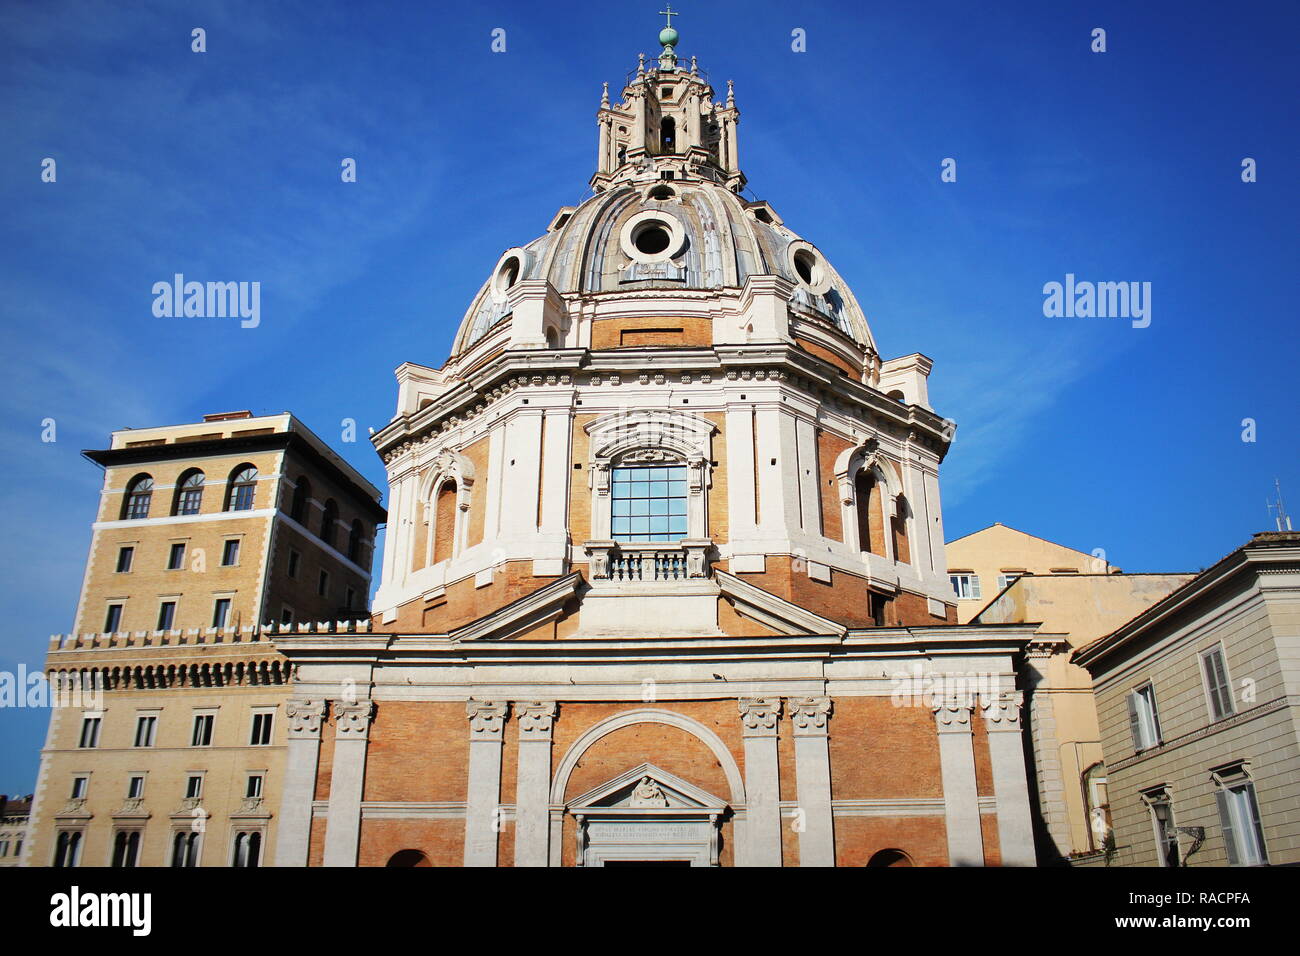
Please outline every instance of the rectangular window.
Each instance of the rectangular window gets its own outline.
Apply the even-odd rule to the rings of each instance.
[[[1181,865],[1180,850],[1172,803],[1167,792],[1162,790],[1144,794],[1144,798],[1152,815],[1158,857],[1161,867],[1177,867]]]
[[[238,539],[231,539],[224,542],[222,558],[222,566],[228,566],[237,565],[239,560],[240,542]]]
[[[4,857],[8,855],[9,847],[9,841],[6,839],[0,839],[0,857]]]
[[[345,607],[350,610],[354,608],[355,602],[355,590],[350,587],[346,589],[346,600]]]
[[[1147,683],[1138,688],[1128,696],[1130,727],[1135,750],[1139,751],[1156,746],[1161,743],[1161,733],[1153,684]]]
[[[1222,645],[1216,645],[1201,654],[1202,669],[1211,720],[1216,721],[1233,714],[1235,709],[1229,680],[1227,674]]]
[[[105,620],[104,633],[113,633],[118,631],[121,624],[123,609],[123,605],[119,603],[115,603],[108,606]]]
[[[954,592],[958,599],[964,600],[981,598],[981,590],[979,576],[972,574],[964,573],[950,575],[950,580]]]
[[[231,604],[231,599],[227,598],[220,598],[215,601],[212,622],[212,626],[216,628],[223,628],[227,626]]]
[[[294,613],[292,609],[286,606],[282,609],[281,620],[281,625],[288,625],[293,623],[294,617]]]
[[[997,585],[999,592],[1003,590],[1007,587],[1022,575],[1018,572],[998,574]]]
[[[326,595],[328,591],[329,575],[327,571],[321,570],[319,574],[318,583],[318,594],[322,596]]]
[[[612,474],[611,535],[614,540],[627,543],[672,542],[687,536],[687,481],[685,465],[668,466],[634,466],[614,468]]]
[[[1254,866],[1265,865],[1268,861],[1264,843],[1259,811],[1253,784],[1248,779],[1215,791],[1229,866]]]
[[[260,774],[250,774],[247,779],[246,794],[246,798],[261,798],[263,789],[263,776]]]
[[[186,544],[182,542],[171,543],[168,560],[167,570],[178,570],[183,568],[186,548]]]
[[[185,798],[192,799],[201,798],[202,792],[203,777],[200,775],[190,775],[187,779]]]
[[[195,714],[194,719],[191,747],[209,746],[211,743],[215,714]]]
[[[127,799],[137,799],[143,797],[143,791],[145,778],[141,775],[134,775],[128,778]]]
[[[124,546],[119,549],[116,567],[116,573],[126,573],[131,571],[133,561],[134,547],[130,546]]]
[[[77,776],[73,780],[70,799],[82,799],[87,796],[88,786],[88,777],[82,776]]]
[[[137,717],[137,728],[135,736],[134,746],[139,748],[144,747],[150,747],[154,745],[157,721],[157,715],[142,715]]]
[[[176,605],[176,601],[165,601],[160,604],[157,625],[157,630],[172,630],[174,623]]]
[[[95,716],[93,717],[83,717],[81,732],[79,740],[79,748],[92,749],[98,746],[102,717]]]
[[[271,741],[271,735],[273,714],[269,712],[253,713],[252,733],[250,737],[250,745],[257,746],[269,745]]]
[[[287,566],[287,573],[288,577],[297,579],[300,561],[300,554],[296,550],[290,549],[288,553]]]

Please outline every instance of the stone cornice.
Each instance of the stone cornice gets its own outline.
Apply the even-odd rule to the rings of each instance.
[[[426,408],[411,415],[401,415],[372,437],[372,443],[387,463],[488,410],[495,403],[518,388],[562,385],[567,388],[596,387],[590,376],[614,373],[618,380],[608,383],[617,386],[625,377],[634,380],[662,375],[656,384],[679,384],[668,380],[670,373],[706,374],[720,381],[766,380],[787,383],[824,400],[853,408],[874,427],[896,430],[902,439],[923,443],[941,458],[950,443],[944,438],[945,420],[921,406],[898,404],[867,384],[849,379],[828,363],[786,342],[689,348],[653,348],[610,351],[575,349],[552,351],[515,350],[503,352],[476,370],[469,380],[457,383]]]

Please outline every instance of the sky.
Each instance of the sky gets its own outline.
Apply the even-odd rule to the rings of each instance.
[[[948,540],[999,521],[1138,571],[1199,571],[1272,524],[1266,506],[1276,478],[1300,509],[1294,322],[1300,210],[1299,6],[1293,2],[1070,2],[783,3],[680,0],[678,53],[697,56],[721,97],[732,78],[741,112],[739,154],[752,197],[770,201],[790,229],[817,245],[856,292],[884,358],[921,352],[933,358],[930,404],[959,424],[940,476]],[[504,250],[540,236],[559,207],[581,202],[594,167],[601,82],[618,92],[638,53],[657,54],[662,2],[444,4],[425,2],[6,2],[0,5],[0,426],[2,518],[0,672],[41,669],[49,635],[71,629],[102,474],[80,451],[105,447],[112,429],[192,421],[219,410],[293,411],[381,489],[384,469],[364,435],[392,418],[400,362],[441,366],[466,307]],[[261,282],[261,321],[155,317],[152,286],[179,273],[196,280]],[[1045,316],[1044,286],[1076,281],[1150,283],[1150,319]],[[48,711],[0,708],[0,794],[32,791]],[[345,418],[357,421],[358,442],[343,444]],[[356,160],[356,182],[341,181],[343,159]],[[206,51],[193,51],[193,29],[205,30]],[[1243,182],[1243,160],[1254,160],[1256,182]]]

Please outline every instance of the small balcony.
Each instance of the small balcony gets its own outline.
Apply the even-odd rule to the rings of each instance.
[[[710,539],[683,539],[676,542],[632,544],[607,540],[586,542],[583,548],[589,559],[589,579],[592,586],[668,582],[681,582],[708,579],[712,543]]]

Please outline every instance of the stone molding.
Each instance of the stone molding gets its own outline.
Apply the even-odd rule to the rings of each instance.
[[[466,706],[467,715],[470,721],[471,741],[480,740],[492,740],[499,741],[502,737],[509,704],[502,701],[488,701],[468,700]]]
[[[553,700],[544,702],[514,702],[513,709],[518,722],[521,742],[532,741],[550,741],[557,710],[557,704]]]
[[[1023,700],[1023,693],[1019,691],[1000,693],[995,699],[983,698],[980,705],[986,724],[986,729],[990,732],[1012,732],[1019,733],[1021,728],[1020,717]]]
[[[326,701],[322,699],[312,699],[290,698],[285,705],[285,713],[289,720],[288,739],[319,738],[322,724],[326,711]]]
[[[786,703],[794,724],[796,736],[825,736],[827,732],[828,722],[832,707],[831,697],[802,697],[789,699]]]
[[[349,703],[342,702],[335,704],[336,736],[339,740],[353,739],[366,739],[374,710],[374,701],[366,700]]]
[[[932,709],[936,717],[937,730],[941,733],[972,733],[971,719],[973,708],[973,702],[966,700],[949,700],[934,704]]]
[[[738,707],[744,729],[743,737],[776,737],[783,703],[779,698],[740,698],[738,702]]]

